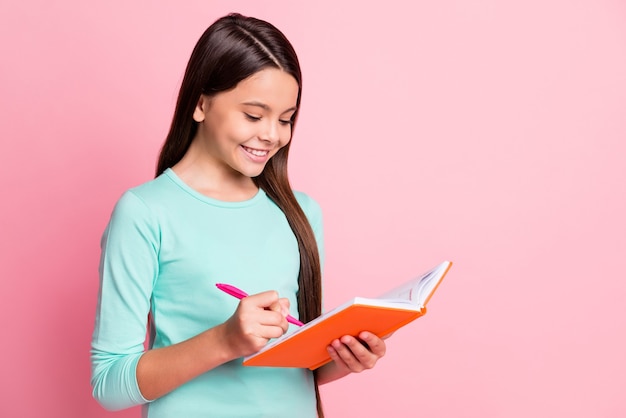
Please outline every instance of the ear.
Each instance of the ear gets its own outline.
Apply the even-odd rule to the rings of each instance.
[[[210,104],[210,98],[204,95],[201,95],[196,106],[194,110],[193,117],[194,121],[199,123],[204,121],[205,117],[205,113],[208,109]]]

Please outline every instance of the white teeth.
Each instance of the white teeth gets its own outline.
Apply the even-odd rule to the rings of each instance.
[[[253,149],[246,147],[244,147],[245,150],[250,153],[256,156],[262,157],[267,155],[268,153],[268,151],[259,150]]]

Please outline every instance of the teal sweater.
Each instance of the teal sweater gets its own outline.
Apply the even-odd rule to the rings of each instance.
[[[166,346],[185,340],[227,320],[235,311],[238,300],[218,290],[214,284],[221,282],[230,283],[252,294],[271,289],[290,299],[292,315],[297,316],[298,310],[296,295],[298,289],[299,253],[295,237],[283,213],[262,190],[249,200],[241,202],[224,202],[209,198],[193,190],[169,169],[158,178],[126,192],[117,203],[103,237],[100,270],[100,286],[91,354],[93,395],[105,408],[116,410],[144,403],[143,416],[151,418],[176,417],[316,417],[315,395],[312,372],[305,369],[244,367],[241,359],[234,360],[207,372],[151,403],[142,397],[136,381],[136,365],[144,350],[147,316],[151,312],[154,324],[150,343],[154,348]],[[303,193],[295,193],[314,230],[322,258],[323,246],[321,211],[316,202]]]

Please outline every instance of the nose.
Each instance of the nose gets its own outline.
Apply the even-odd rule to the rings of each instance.
[[[264,125],[263,130],[260,136],[261,140],[266,142],[273,143],[278,142],[280,138],[279,135],[279,122],[275,121],[267,120],[266,124]]]

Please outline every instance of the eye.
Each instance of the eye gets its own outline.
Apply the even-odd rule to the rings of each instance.
[[[244,112],[244,114],[246,118],[247,119],[254,122],[254,121],[258,121],[262,118],[261,117],[255,116],[252,115]]]
[[[279,123],[282,125],[287,126],[291,126],[292,124],[292,120],[290,119],[288,120],[279,120]]]

